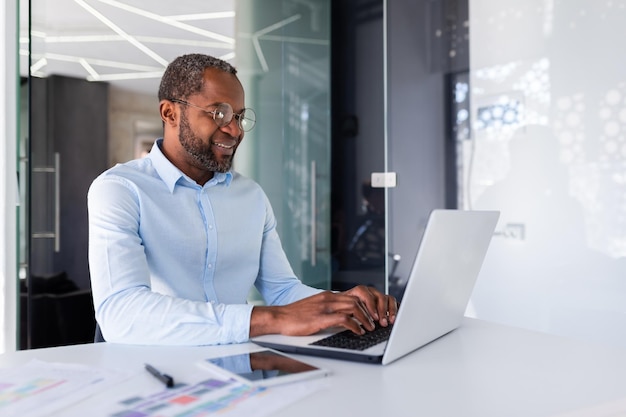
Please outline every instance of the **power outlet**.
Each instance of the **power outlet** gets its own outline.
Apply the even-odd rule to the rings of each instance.
[[[525,236],[526,232],[525,227],[526,227],[524,223],[507,223],[504,228],[503,233],[504,237],[515,240],[521,240],[519,241],[525,240]]]
[[[396,178],[396,172],[387,172],[377,173],[375,172],[371,174],[371,186],[374,188],[392,188],[396,187],[397,183]]]

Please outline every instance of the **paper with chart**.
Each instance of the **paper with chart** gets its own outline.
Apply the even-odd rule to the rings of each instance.
[[[145,373],[142,366],[133,372],[103,369],[79,364],[55,363],[33,360],[27,364],[0,370],[0,416],[33,417],[61,416],[66,417],[138,417],[163,417],[184,415],[190,417],[217,415],[224,417],[251,416],[267,416],[325,387],[326,383],[323,379],[287,384],[279,387],[265,388],[251,386],[221,374],[200,370],[182,378],[173,389],[166,388],[160,384],[131,383],[135,378],[128,381],[127,395],[121,396],[113,388],[133,376],[143,380],[138,374]]]
[[[132,375],[125,371],[102,369],[78,364],[54,363],[33,360],[24,365],[8,368],[0,369],[0,416],[19,416],[38,417],[54,415],[59,410],[76,403],[92,395],[97,394],[109,387],[119,383]]]
[[[225,417],[253,416],[258,417],[271,415],[277,411],[317,391],[325,386],[321,381],[311,381],[289,384],[279,387],[266,388],[252,386],[217,373],[202,371],[182,379],[172,388],[155,389],[153,385],[142,387],[137,385],[131,395],[98,404],[97,412],[90,411],[90,416],[115,417],[172,417],[176,416],[195,417],[214,415]],[[63,417],[84,417],[84,412],[78,410],[74,413],[66,413]]]

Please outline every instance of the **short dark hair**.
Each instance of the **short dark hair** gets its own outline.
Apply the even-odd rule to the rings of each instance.
[[[236,75],[237,69],[229,63],[216,57],[202,54],[188,54],[180,56],[170,63],[163,74],[160,84],[158,94],[159,101],[165,99],[187,99],[190,95],[202,91],[204,69],[209,68],[213,68]]]

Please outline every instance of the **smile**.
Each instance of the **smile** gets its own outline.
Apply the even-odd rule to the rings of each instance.
[[[212,140],[211,144],[224,149],[230,149],[234,148],[236,144],[230,145],[231,146],[220,143],[214,142]]]

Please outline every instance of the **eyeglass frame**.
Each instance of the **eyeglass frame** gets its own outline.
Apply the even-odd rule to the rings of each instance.
[[[238,128],[243,132],[249,132],[256,126],[256,114],[254,110],[250,108],[245,108],[239,113],[235,113],[233,107],[228,103],[218,103],[207,107],[216,107],[216,109],[212,111],[184,100],[171,98],[168,101],[185,105],[196,108],[206,113],[211,115],[213,120],[219,128],[227,127],[235,118]],[[226,105],[231,109],[232,115],[231,119],[224,124],[220,124],[215,116],[218,111],[218,107],[223,105]],[[252,122],[252,126],[247,130],[242,127],[242,119],[247,120]],[[254,117],[252,118],[246,118],[246,112],[251,112]]]

